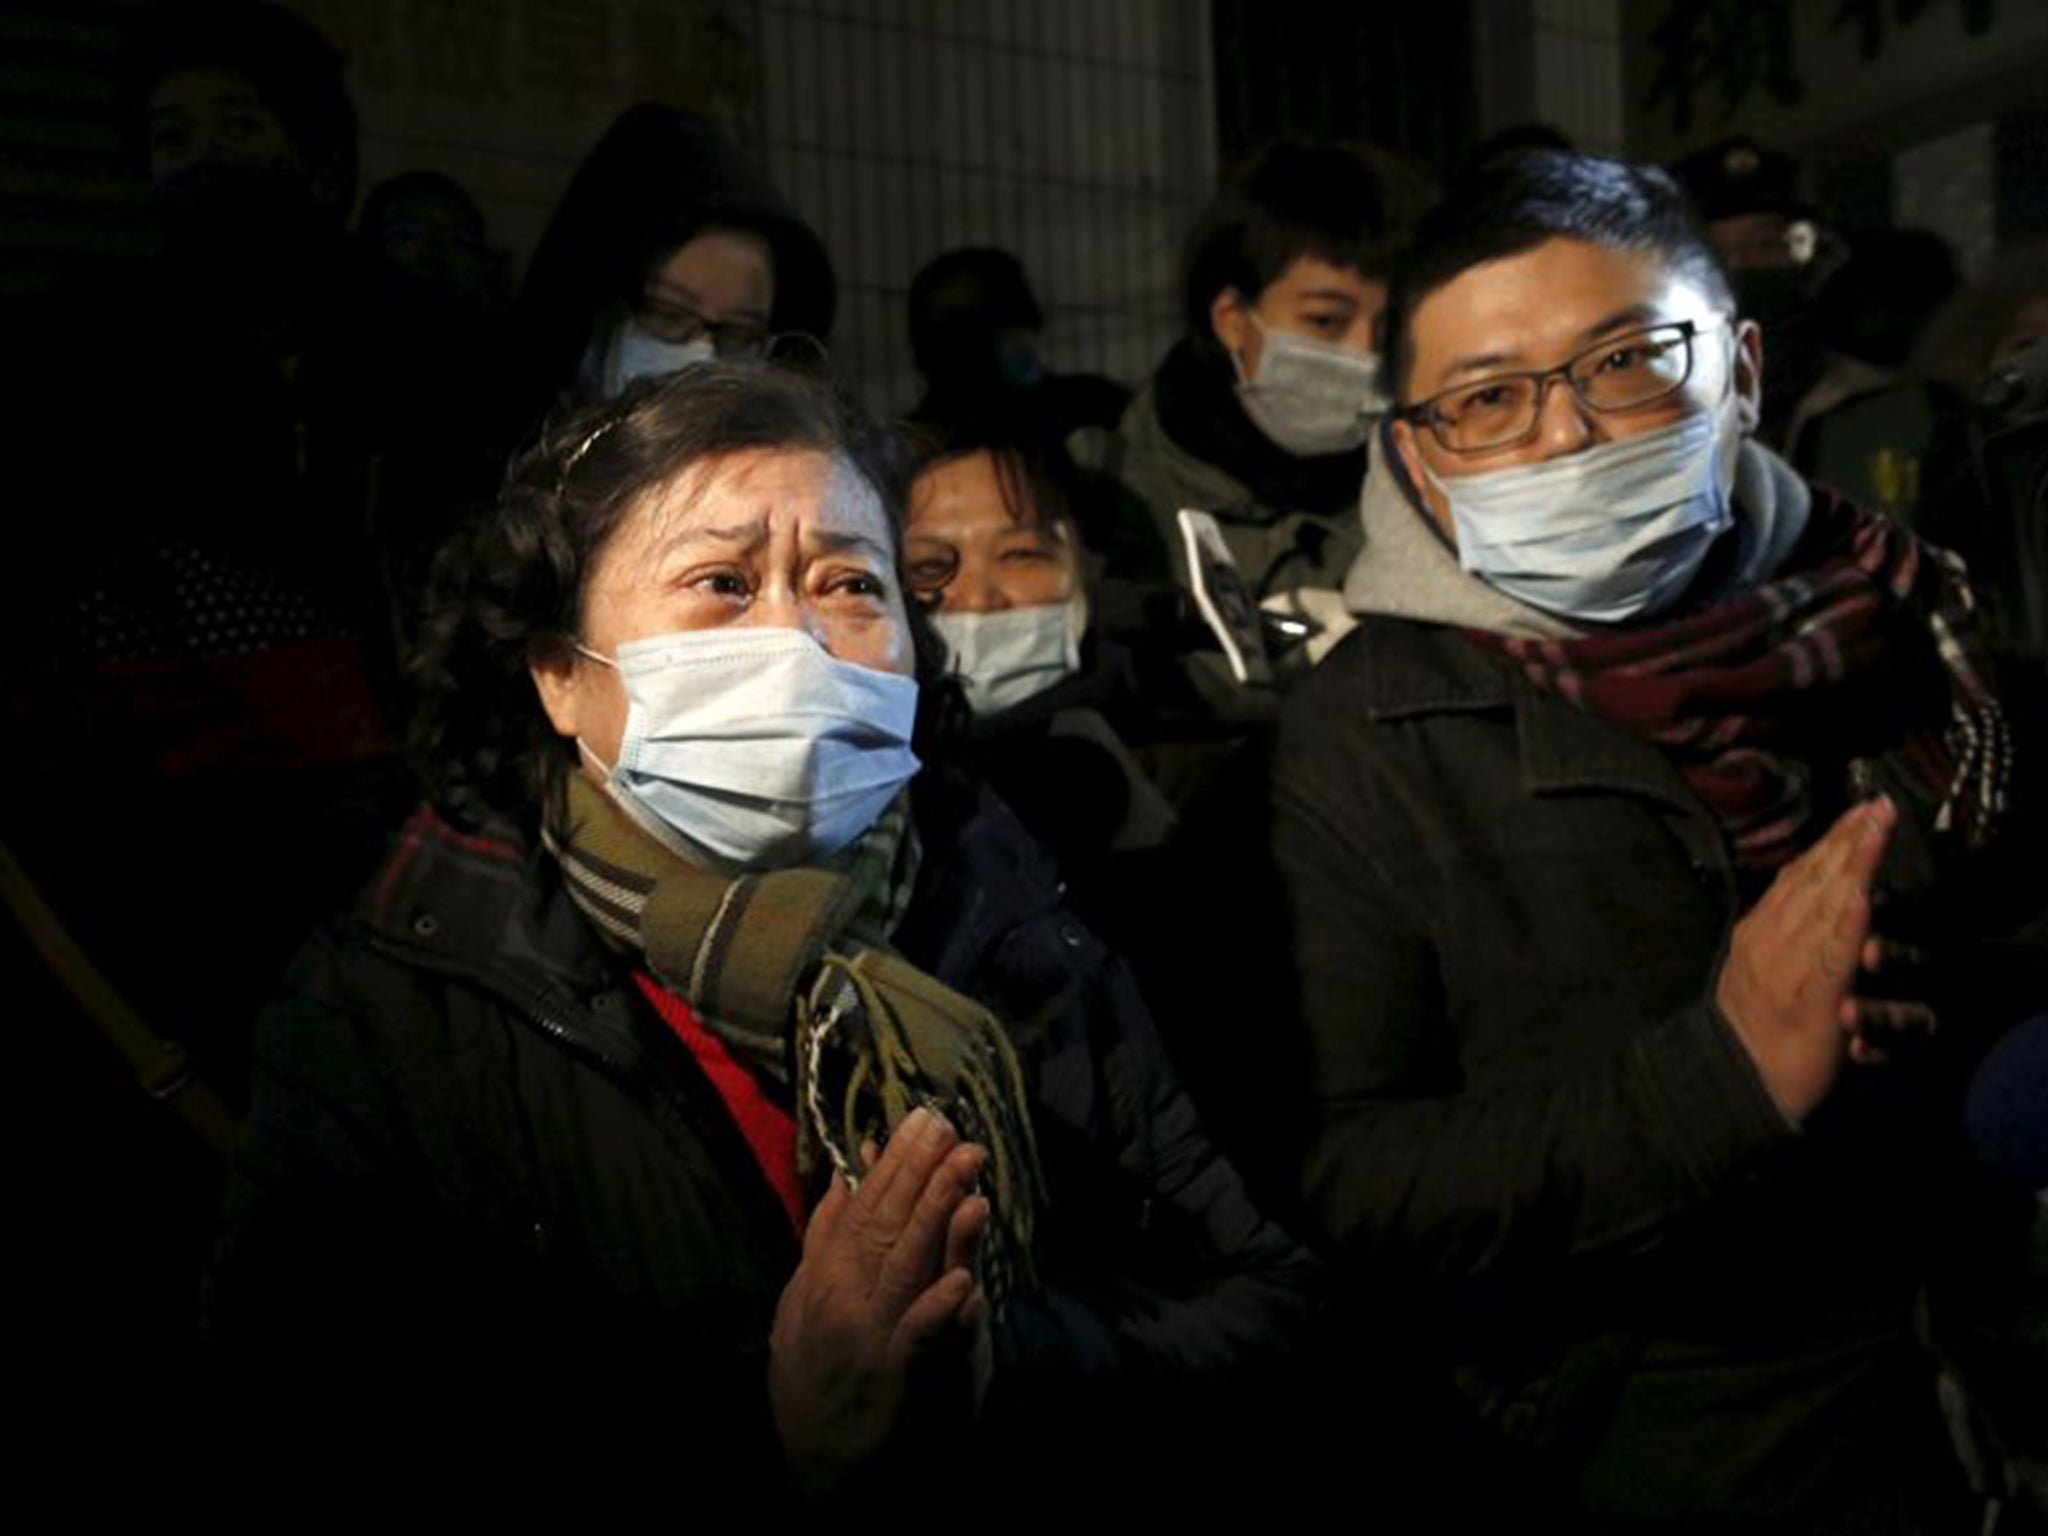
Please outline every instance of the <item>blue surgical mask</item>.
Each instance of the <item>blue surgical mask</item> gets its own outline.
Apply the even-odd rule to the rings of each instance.
[[[608,767],[585,746],[582,751],[606,771],[609,793],[650,833],[691,862],[740,871],[816,863],[844,849],[872,825],[920,768],[910,746],[919,692],[913,679],[839,660],[803,631],[784,628],[744,628],[680,632],[622,644],[614,661],[579,646],[582,655],[618,670],[630,706],[618,760]]]
[[[652,334],[635,317],[628,316],[619,322],[604,353],[600,382],[605,399],[616,398],[635,378],[664,376],[698,363],[715,360],[716,348],[708,333],[684,343],[668,342]]]
[[[949,670],[960,680],[971,710],[978,716],[995,715],[1023,703],[1075,673],[1080,663],[1079,646],[1087,627],[1088,611],[1085,595],[1078,592],[1065,601],[988,612],[934,613],[929,620],[947,648]]]
[[[1379,383],[1381,364],[1378,356],[1266,327],[1254,314],[1250,319],[1261,335],[1261,353],[1255,376],[1244,377],[1240,363],[1236,395],[1248,416],[1273,445],[1294,456],[1310,457],[1354,450],[1363,445],[1387,403]]]
[[[1715,540],[1732,525],[1731,494],[1735,451],[1741,442],[1733,390],[1718,410],[1694,413],[1665,428],[1551,459],[1476,475],[1428,477],[1450,504],[1462,567],[1512,598],[1568,620],[1612,624],[1654,616],[1679,600],[1690,587]]]

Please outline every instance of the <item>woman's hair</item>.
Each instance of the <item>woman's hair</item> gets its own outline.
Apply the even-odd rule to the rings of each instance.
[[[498,816],[532,824],[566,748],[542,708],[528,670],[531,657],[570,642],[582,629],[581,601],[599,557],[632,508],[694,465],[753,450],[816,450],[845,460],[875,489],[898,547],[907,480],[900,447],[845,398],[810,377],[762,365],[713,364],[634,384],[616,399],[553,422],[510,464],[495,506],[456,535],[435,564],[411,673],[419,699],[410,742],[430,797],[441,810],[471,825]]]
[[[1674,179],[1663,170],[1582,154],[1537,148],[1487,165],[1453,188],[1422,222],[1393,276],[1386,314],[1385,381],[1396,399],[1405,402],[1406,373],[1412,358],[1412,319],[1423,300],[1474,267],[1529,251],[1554,238],[1574,239],[1617,251],[1657,253],[1671,269],[1696,280],[1712,301],[1732,311],[1735,302],[1714,250]]]
[[[945,463],[986,452],[992,460],[1006,508],[1020,525],[1042,530],[1063,528],[1073,533],[1074,469],[1063,449],[1036,432],[999,420],[977,420],[944,424],[918,423],[906,429],[906,446],[914,477]]]
[[[1366,145],[1319,145],[1283,139],[1265,147],[1231,173],[1189,233],[1183,251],[1184,322],[1190,337],[1201,340],[1211,337],[1210,310],[1218,294],[1232,289],[1252,299],[1282,276],[1296,259],[1309,255],[1375,279],[1386,277],[1430,197],[1428,178],[1408,162]]]

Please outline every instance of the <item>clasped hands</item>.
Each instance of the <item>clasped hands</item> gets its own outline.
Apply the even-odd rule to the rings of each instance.
[[[863,1148],[868,1170],[854,1190],[838,1175],[809,1220],[799,1267],[781,1295],[771,1337],[768,1392],[786,1456],[805,1485],[827,1491],[917,1426],[972,1418],[991,1368],[987,1300],[974,1266],[990,1217],[989,1202],[975,1190],[986,1153],[962,1141],[939,1113],[920,1107],[905,1118],[884,1149]]]

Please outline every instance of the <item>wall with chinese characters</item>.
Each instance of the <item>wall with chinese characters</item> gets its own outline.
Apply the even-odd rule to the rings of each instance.
[[[2037,186],[2039,126],[2048,105],[2039,84],[2048,65],[2048,7],[2031,0],[1623,0],[1631,153],[1660,161],[1735,133],[1747,134],[1799,157],[1819,202],[1852,222],[1915,222],[1945,233],[1971,267],[1998,244],[2048,231]]]
[[[709,0],[289,0],[291,7],[321,29],[344,55],[361,125],[361,187],[366,190],[389,175],[420,167],[446,172],[470,190],[489,217],[492,236],[519,264],[530,251],[577,163],[619,111],[636,100],[656,100],[715,113],[750,143],[758,77],[747,29],[750,9]]]

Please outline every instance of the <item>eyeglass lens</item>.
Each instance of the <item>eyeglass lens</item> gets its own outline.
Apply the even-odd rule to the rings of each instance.
[[[1476,452],[1524,440],[1535,431],[1547,388],[1553,380],[1566,379],[1582,403],[1595,411],[1616,412],[1642,408],[1672,395],[1688,380],[1691,364],[1691,327],[1672,324],[1605,341],[1547,372],[1497,376],[1450,392],[1433,402],[1428,421],[1442,445],[1454,452]]]

